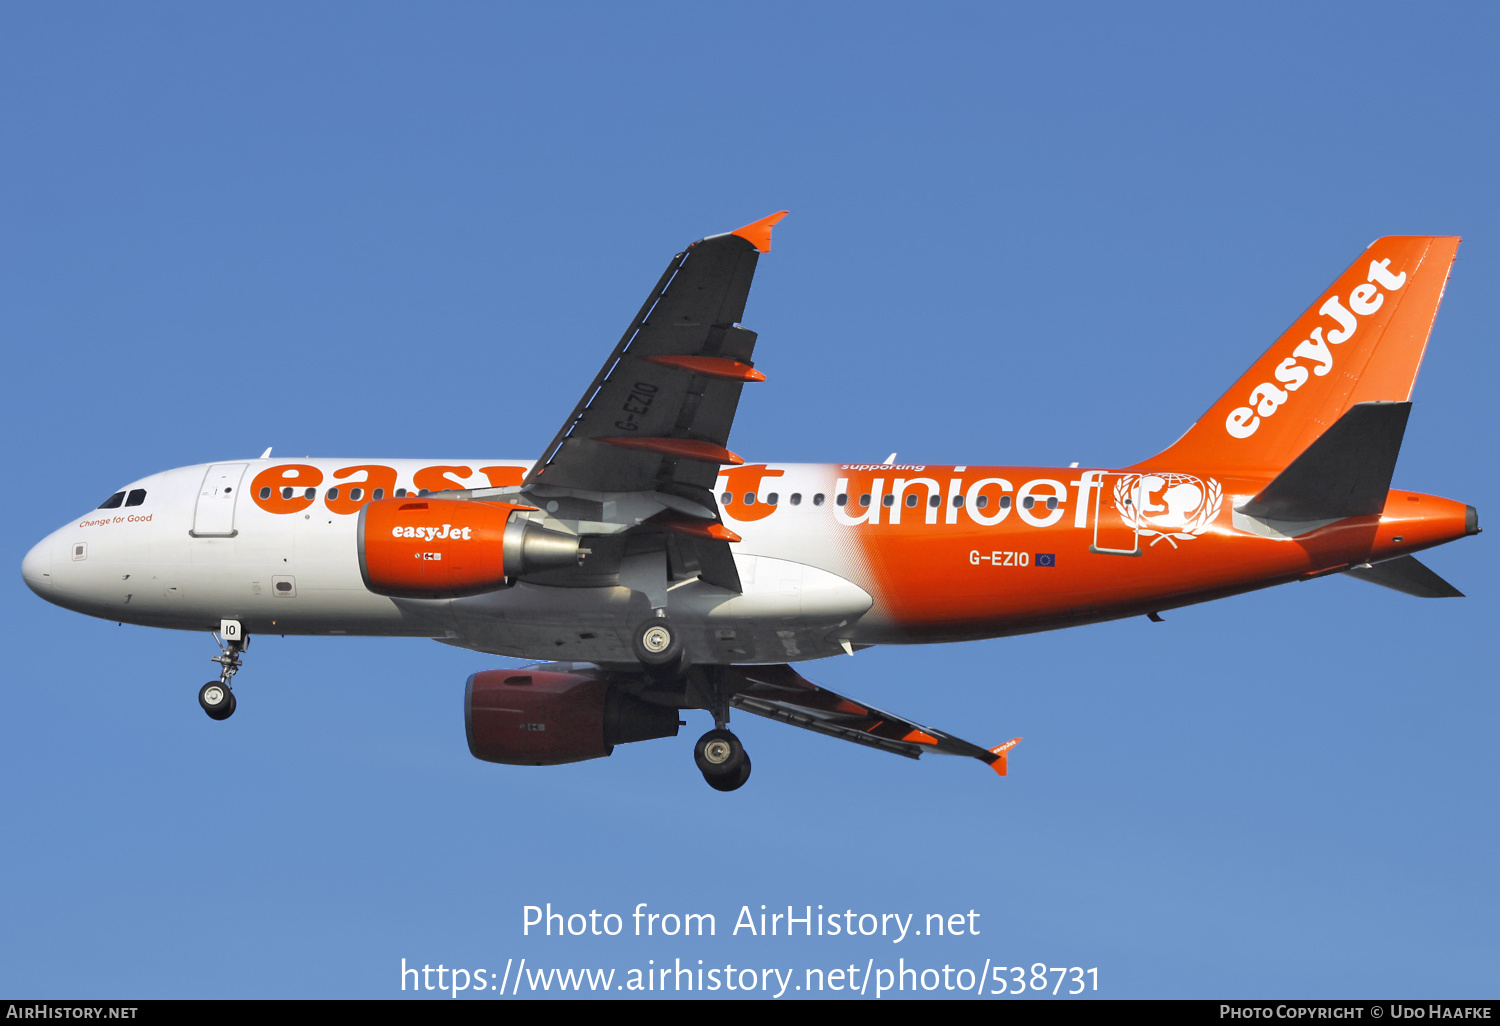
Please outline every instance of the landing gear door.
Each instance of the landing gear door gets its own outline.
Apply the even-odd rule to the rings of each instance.
[[[1139,537],[1140,523],[1139,509],[1139,474],[1102,474],[1094,490],[1093,539],[1090,549],[1091,553],[1130,556],[1141,556]]]
[[[190,533],[194,537],[231,537],[235,535],[234,512],[242,479],[247,467],[245,463],[210,466],[205,474],[196,503],[193,528]]]

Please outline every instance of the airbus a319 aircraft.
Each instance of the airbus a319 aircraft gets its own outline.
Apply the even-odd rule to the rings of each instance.
[[[1156,455],[1123,469],[952,465],[748,463],[726,447],[743,387],[766,380],[752,360],[757,334],[740,325],[755,268],[783,211],[733,232],[702,239],[676,255],[556,436],[535,461],[484,459],[242,459],[164,471],[128,484],[36,545],[22,563],[25,582],[47,602],[116,622],[216,633],[221,674],[199,691],[200,706],[216,721],[235,712],[234,678],[253,634],[412,636],[540,664],[472,674],[463,693],[468,747],[480,760],[539,766],[608,756],[617,744],[677,735],[682,709],[707,710],[715,726],[695,743],[694,760],[711,787],[730,792],[748,780],[751,762],[727,723],[736,709],[914,759],[927,752],[974,757],[1004,775],[1015,739],[988,749],[808,682],[792,665],[872,646],[991,638],[1135,616],[1338,572],[1424,598],[1460,595],[1411,554],[1479,531],[1475,509],[1453,500],[1389,487],[1410,409],[1409,397],[1459,242],[1455,237],[1383,237],[1371,245],[1180,439]]]

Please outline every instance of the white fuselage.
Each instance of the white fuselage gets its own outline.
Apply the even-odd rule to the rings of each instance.
[[[580,587],[540,586],[526,582],[485,595],[449,600],[397,599],[372,593],[362,580],[357,551],[358,508],[365,499],[378,498],[367,486],[355,501],[349,491],[365,482],[334,476],[350,466],[376,465],[394,472],[394,487],[414,495],[441,469],[446,488],[486,487],[500,475],[519,479],[530,464],[520,461],[305,460],[296,461],[322,477],[305,508],[291,513],[266,511],[251,488],[266,459],[178,468],[140,479],[120,490],[130,498],[143,489],[142,501],[97,509],[68,523],[35,546],[23,561],[23,577],[36,594],[59,606],[108,620],[175,629],[214,631],[222,618],[239,619],[248,633],[430,637],[477,650],[520,657],[630,663],[630,628],[650,613],[650,601],[627,581]],[[692,580],[670,589],[671,616],[685,628],[694,657],[706,662],[778,662],[837,654],[853,623],[873,605],[868,592],[817,563],[831,554],[816,532],[777,530],[751,523],[740,528],[745,539],[734,551],[744,589],[739,596]],[[777,485],[789,494],[802,475],[791,465]],[[809,495],[827,468],[807,465]]]

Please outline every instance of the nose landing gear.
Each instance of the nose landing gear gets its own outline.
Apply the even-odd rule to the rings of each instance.
[[[221,620],[221,629],[214,637],[222,652],[210,660],[221,665],[221,673],[218,681],[210,681],[200,689],[198,699],[201,707],[212,720],[220,721],[229,718],[238,706],[230,682],[242,665],[242,656],[248,647],[249,639],[238,620]]]

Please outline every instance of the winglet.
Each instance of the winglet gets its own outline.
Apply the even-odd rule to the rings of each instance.
[[[771,232],[773,227],[790,212],[783,210],[740,228],[731,233],[747,240],[761,253],[769,252],[771,245]]]
[[[1007,752],[1020,742],[1023,738],[1017,737],[989,750],[996,757],[990,764],[997,774],[1003,776],[1007,775]]]

